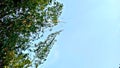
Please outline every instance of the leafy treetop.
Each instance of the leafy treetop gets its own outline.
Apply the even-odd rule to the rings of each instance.
[[[45,29],[50,28],[58,24],[58,19],[61,14],[62,10],[63,4],[60,3],[54,0],[0,0],[0,66],[9,67],[13,68],[16,67],[23,67],[27,68],[28,67],[33,66],[37,67],[38,65],[43,63],[43,62],[47,56],[55,40],[56,35],[59,34],[59,31],[54,33],[52,33],[49,35],[48,35],[47,39],[43,41],[39,41],[39,43],[32,43],[35,42],[37,40],[41,39],[45,31]],[[34,56],[30,57],[31,53]]]

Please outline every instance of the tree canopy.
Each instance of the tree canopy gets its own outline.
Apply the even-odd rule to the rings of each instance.
[[[37,68],[38,66],[39,65],[43,63],[43,61],[45,61],[48,54],[55,40],[56,35],[59,34],[60,31],[52,33],[44,40],[41,41],[46,29],[51,29],[59,23],[58,20],[58,19],[62,12],[63,4],[55,0],[0,0],[0,67],[13,68],[23,68],[32,67],[32,66]],[[36,43],[36,41],[37,40],[40,42]]]

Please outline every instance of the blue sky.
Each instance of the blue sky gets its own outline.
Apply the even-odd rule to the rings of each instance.
[[[60,26],[60,30],[62,28],[65,30],[58,36],[57,40],[58,40],[55,45],[52,49],[48,57],[46,62],[42,65],[41,64],[41,68],[118,68],[118,67],[120,63],[120,0],[73,0],[58,0],[61,1],[64,5],[64,7],[62,15],[60,19],[66,23],[62,23],[62,26]]]

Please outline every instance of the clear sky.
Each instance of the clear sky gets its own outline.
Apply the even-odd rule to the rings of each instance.
[[[58,0],[61,1],[64,5],[64,7],[62,15],[60,19],[66,23],[63,23],[61,28],[65,29],[64,30],[58,37],[57,40],[58,40],[55,45],[52,49],[48,57],[46,62],[42,65],[41,64],[41,68],[118,68],[120,63],[120,0]]]

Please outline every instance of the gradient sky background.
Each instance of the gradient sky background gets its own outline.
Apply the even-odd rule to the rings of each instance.
[[[118,68],[120,63],[120,0],[58,0],[61,1],[64,5],[64,7],[62,15],[60,19],[64,22],[60,28],[62,28],[65,30],[58,36],[57,40],[58,40],[55,45],[52,49],[47,59],[47,61],[39,68]]]

